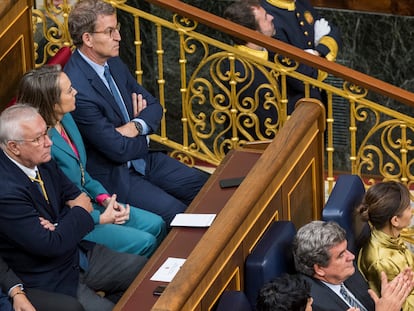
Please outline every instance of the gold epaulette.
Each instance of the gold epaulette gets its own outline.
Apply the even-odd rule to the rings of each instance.
[[[291,11],[295,10],[295,0],[267,0],[267,2],[274,6],[282,9],[286,9],[290,11]]]
[[[330,51],[325,57],[327,60],[331,61],[335,61],[338,53],[338,45],[334,38],[327,36],[323,36],[319,42],[319,44],[323,44],[323,45],[327,46]]]

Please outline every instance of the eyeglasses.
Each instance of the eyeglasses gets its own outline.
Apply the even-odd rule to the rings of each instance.
[[[45,141],[46,137],[48,137],[49,129],[51,128],[47,127],[46,131],[37,137],[32,139],[10,139],[9,141],[23,142],[27,142],[34,143],[38,145],[43,145]]]
[[[101,33],[107,35],[109,35],[110,38],[113,38],[115,31],[118,34],[120,34],[120,29],[121,27],[120,23],[118,23],[115,28],[111,27],[109,27],[106,29],[102,31],[95,31],[91,33]]]

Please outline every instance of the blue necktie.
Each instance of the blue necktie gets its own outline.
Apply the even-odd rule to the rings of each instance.
[[[130,120],[125,106],[121,98],[119,93],[116,88],[113,80],[109,70],[109,66],[105,64],[104,69],[104,74],[105,78],[107,81],[111,92],[122,113],[125,122],[129,122]],[[145,175],[145,170],[146,164],[144,160],[142,159],[135,159],[137,160],[132,160],[131,162],[135,170],[141,174],[141,175]]]
[[[348,289],[342,284],[341,283],[340,292],[343,297],[348,303],[351,307],[359,308],[360,310],[361,311],[366,311],[366,308],[360,303],[350,295]]]
[[[83,250],[79,249],[79,265],[81,269],[82,269],[85,273],[88,269],[89,264],[88,259],[86,254]]]
[[[109,70],[109,66],[105,64],[104,69],[104,74],[105,78],[107,81],[111,92],[119,108],[120,109],[125,122],[129,122],[130,120],[125,106],[115,85],[110,72]]]

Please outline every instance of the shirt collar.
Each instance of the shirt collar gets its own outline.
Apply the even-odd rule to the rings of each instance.
[[[93,69],[98,75],[98,76],[106,82],[105,78],[104,77],[104,66],[107,65],[107,61],[103,66],[96,63],[91,60],[84,54],[78,49],[78,51],[80,55]]]
[[[36,165],[34,169],[26,167],[21,164],[12,158],[5,152],[4,152],[7,157],[15,164],[30,178],[34,178],[36,177],[36,173],[38,169]]]

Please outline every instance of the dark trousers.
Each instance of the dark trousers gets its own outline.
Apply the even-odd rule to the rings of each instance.
[[[11,305],[8,297],[7,294],[3,293],[0,288],[0,310],[3,311],[13,311],[13,309]]]
[[[122,253],[116,252],[104,246],[98,244],[88,251],[89,266],[86,272],[81,272],[80,277],[80,283],[78,288],[77,297],[80,302],[86,311],[108,311],[112,310],[115,304],[126,290],[147,261],[145,257],[126,253]],[[106,294],[103,298],[95,292],[102,292]]]
[[[84,311],[84,309],[80,303],[78,302],[76,298],[66,295],[58,293],[49,292],[37,289],[30,289],[25,289],[28,299],[32,304],[35,307],[36,311],[57,311],[55,310],[64,311]],[[8,295],[4,293],[0,289],[0,311],[13,311],[12,304]]]
[[[77,299],[74,297],[66,295],[60,293],[48,292],[37,289],[29,288],[24,290],[25,291],[29,300],[37,311],[57,311],[55,310],[64,311],[84,311],[84,309]],[[0,306],[0,310],[4,310],[1,308]]]
[[[184,212],[203,186],[209,177],[209,174],[188,166],[176,160],[161,152],[150,152],[145,159],[146,161],[146,173],[144,177],[130,168],[129,181],[131,186],[129,195],[124,201],[141,208],[159,215],[163,218],[168,227],[176,214]]]

